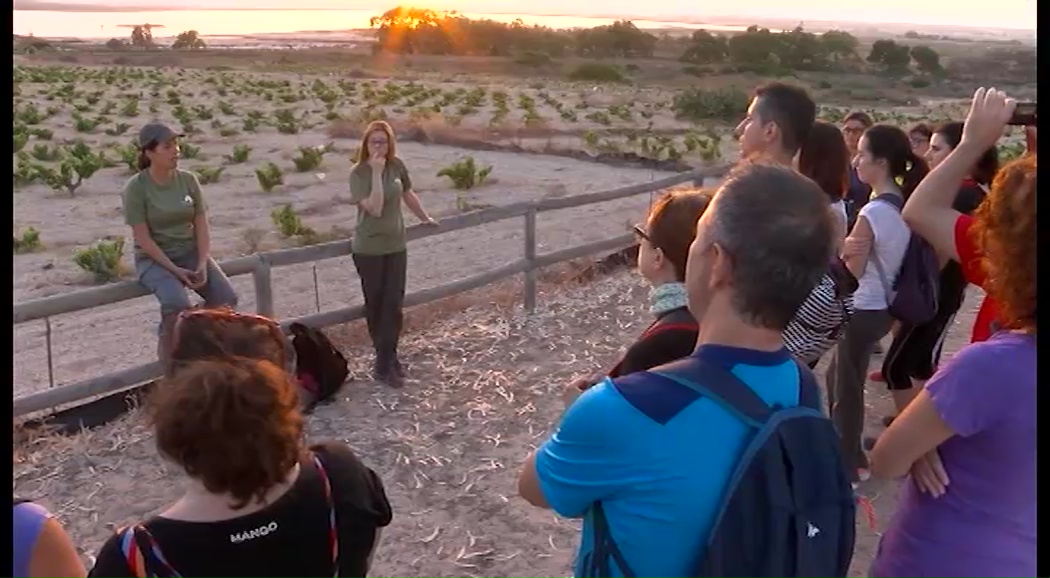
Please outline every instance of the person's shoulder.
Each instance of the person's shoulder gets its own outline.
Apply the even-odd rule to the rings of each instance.
[[[144,180],[145,176],[144,175],[145,171],[138,171],[132,175],[125,181],[124,190],[126,192],[132,191],[137,192],[143,190],[146,184]]]
[[[309,449],[320,458],[326,470],[342,470],[362,468],[364,467],[360,460],[347,444],[340,442],[330,440],[311,445]]]
[[[987,370],[999,373],[1003,371],[1010,372],[1012,368],[1025,367],[1034,367],[1037,351],[1036,340],[1034,336],[1007,331],[1001,331],[985,341],[970,344],[959,350],[950,361],[950,365],[956,369],[971,373],[975,371]]]
[[[370,173],[371,167],[365,162],[355,162],[352,166],[350,172],[351,176],[361,176]]]
[[[403,171],[407,171],[407,165],[401,157],[396,156],[391,161],[392,165],[399,170]]]
[[[175,171],[175,176],[178,181],[182,183],[199,186],[199,178],[196,172],[181,168],[177,168]]]
[[[693,389],[661,374],[665,371],[674,372],[670,365],[665,365],[633,373],[613,379],[609,382],[610,395],[616,395],[605,404],[611,408],[622,407],[623,402],[656,424],[664,425],[702,397]]]
[[[134,575],[130,572],[122,547],[122,535],[119,531],[112,534],[103,544],[96,557],[94,566],[88,573],[88,577],[126,577]]]

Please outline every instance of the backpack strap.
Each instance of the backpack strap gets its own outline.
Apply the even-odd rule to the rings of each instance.
[[[137,578],[179,578],[180,574],[168,563],[155,539],[144,525],[138,524],[124,529],[120,532],[121,548],[130,571]]]
[[[805,364],[795,359],[799,372],[799,405],[815,410],[822,411],[823,405],[821,393],[817,378],[814,372]]]
[[[772,415],[773,409],[756,393],[750,387],[728,370],[718,365],[697,357],[693,356],[662,366],[659,371],[653,370],[652,373],[687,387],[717,403],[751,427],[758,428]],[[675,374],[679,370],[689,372],[690,380]]]
[[[587,577],[601,578],[613,576],[609,563],[611,559],[620,570],[620,575],[624,578],[635,578],[637,575],[627,562],[611,534],[610,526],[600,500],[592,505],[591,510],[594,531],[592,552],[589,557],[589,563],[585,563],[585,572]]]
[[[335,507],[332,489],[331,482],[323,463],[317,453],[313,451],[313,457],[314,463],[323,482],[325,497],[329,512],[329,538],[332,562],[334,569],[333,576],[339,577],[339,541]]]
[[[881,283],[883,286],[886,303],[888,309],[892,304],[894,292],[891,283],[878,254],[874,247],[872,249],[872,260]],[[893,207],[900,213],[902,211],[904,202],[902,197],[898,195],[890,193],[882,193],[871,200],[874,201],[880,201]]]

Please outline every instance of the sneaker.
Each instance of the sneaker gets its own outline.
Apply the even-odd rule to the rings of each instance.
[[[885,378],[881,370],[875,370],[869,374],[867,378],[869,381],[882,383],[885,382]]]

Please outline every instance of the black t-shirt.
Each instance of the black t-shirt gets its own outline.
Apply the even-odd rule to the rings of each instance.
[[[698,325],[686,307],[681,307],[664,313],[633,343],[620,360],[607,375],[613,378],[650,369],[686,357],[694,351],[698,335]]]
[[[292,488],[265,509],[238,518],[216,522],[190,522],[154,517],[144,523],[171,567],[182,576],[265,577],[300,576],[333,576],[330,542],[329,508],[322,479],[310,453],[304,451],[300,474]],[[339,577],[365,577],[378,529],[391,523],[392,512],[379,477],[360,462],[345,444],[331,442],[312,447],[325,467],[331,483],[339,538]],[[134,578],[121,547],[119,535],[115,535],[103,545],[89,576]]]

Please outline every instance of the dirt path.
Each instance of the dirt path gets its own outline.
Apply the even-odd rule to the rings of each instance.
[[[473,152],[479,163],[496,167],[492,182],[467,192],[456,193],[435,176],[437,169],[463,156],[465,151],[449,147],[406,143],[399,150],[414,173],[425,204],[436,217],[456,213],[457,195],[472,204],[501,205],[550,197],[582,194],[660,179],[673,173],[614,167],[553,157],[492,152]],[[36,226],[51,243],[47,252],[16,256],[16,300],[85,288],[83,274],[77,272],[68,258],[75,246],[106,235],[124,234],[118,193],[125,177],[120,171],[112,170],[94,180],[77,199],[47,197],[43,191],[21,193],[18,199],[33,194],[41,195],[19,209],[19,223]],[[287,188],[269,195],[214,186],[205,188],[210,206],[215,255],[221,259],[251,252],[245,246],[246,231],[271,231],[256,248],[262,250],[278,246],[268,219],[271,208],[291,202],[308,225],[319,231],[351,230],[355,214],[341,189],[349,174],[349,163],[333,159],[323,181],[312,175],[293,175]],[[156,303],[150,296],[51,319],[57,386],[152,361],[155,354]],[[425,289],[490,270],[523,256],[524,221],[515,219],[423,239],[410,245],[408,291]],[[318,262],[316,296],[312,265],[287,266],[273,271],[276,313],[281,319],[315,312],[318,299],[322,310],[330,310],[361,302],[359,282],[349,257]],[[537,236],[540,254],[621,234],[645,215],[651,196],[645,194],[618,201],[546,213],[539,216]],[[15,326],[15,396],[48,387],[44,321],[37,321]],[[241,298],[240,309],[255,310],[251,276],[232,279]],[[275,152],[295,149],[291,143],[271,143]],[[213,155],[229,145],[216,143]],[[236,165],[229,170],[250,170]]]
[[[310,440],[335,439],[345,440],[382,478],[396,514],[375,560],[374,576],[565,576],[570,570],[572,553],[578,539],[578,524],[530,507],[516,496],[516,474],[522,460],[549,432],[561,414],[560,387],[574,375],[608,365],[648,322],[646,290],[633,273],[622,272],[595,282],[540,296],[541,311],[531,319],[522,318],[519,307],[510,310],[462,301],[462,312],[408,336],[403,348],[413,377],[402,391],[394,391],[359,378],[346,385],[344,399],[319,409],[308,423]],[[179,493],[179,474],[157,457],[151,437],[135,413],[116,423],[76,437],[39,440],[15,461],[14,488],[16,494],[39,498],[56,511],[84,552],[93,555],[115,526],[158,512]],[[865,576],[880,535],[896,506],[896,483],[872,481],[860,487],[875,507],[874,529],[863,515],[858,518],[858,538],[851,576]],[[346,350],[355,377],[367,375],[368,351],[360,343],[359,323],[332,330],[333,338]],[[868,434],[880,431],[879,420],[890,408],[883,386],[871,384],[868,399]],[[945,348],[953,353],[966,341],[978,295],[970,295]],[[496,296],[479,292],[477,302],[498,301]],[[409,313],[409,324],[418,323],[418,310]]]

